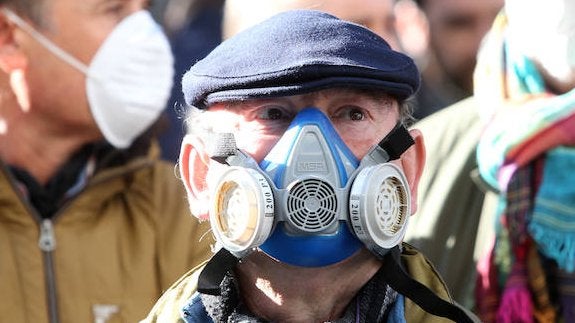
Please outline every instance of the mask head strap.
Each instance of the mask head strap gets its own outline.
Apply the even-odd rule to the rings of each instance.
[[[10,9],[5,7],[0,9],[5,16],[12,22],[31,36],[35,39],[42,45],[56,56],[81,72],[87,75],[88,73],[88,66],[80,61],[58,46],[47,37],[38,31]]]
[[[217,296],[221,294],[220,285],[226,274],[236,266],[239,261],[239,258],[235,257],[232,253],[222,247],[208,262],[200,274],[198,280],[198,292],[205,294]]]
[[[257,164],[251,157],[239,149],[237,147],[234,135],[233,133],[218,133],[214,134],[215,138],[207,148],[209,157],[216,162],[230,166],[238,166],[238,165],[255,167]]]
[[[388,135],[378,143],[378,146],[387,152],[390,161],[398,159],[405,151],[415,143],[409,132],[401,122],[398,122]]]
[[[389,161],[398,159],[403,153],[415,143],[409,132],[401,122],[398,122],[385,138],[382,139],[377,145],[389,155]],[[209,152],[210,158],[220,163],[231,165],[229,157],[238,155],[238,151],[233,134],[229,133],[224,133],[222,134],[216,134],[217,138],[214,143]]]
[[[468,313],[464,308],[455,303],[452,303],[439,297],[430,289],[407,274],[401,263],[401,252],[398,245],[387,253],[383,259],[383,264],[382,269],[386,278],[386,282],[396,291],[409,298],[425,311],[434,315],[450,319],[456,322],[469,323],[473,322]]]
[[[470,317],[467,311],[456,303],[454,304],[439,297],[427,287],[409,276],[403,267],[401,261],[401,252],[398,245],[383,257],[384,265],[382,268],[387,282],[393,289],[409,298],[427,312],[434,315],[450,319],[456,322],[470,323],[474,322]],[[223,248],[215,254],[202,271],[199,276],[198,283],[198,292],[205,294],[217,296],[221,294],[220,285],[223,280],[225,275],[239,262],[239,259]]]

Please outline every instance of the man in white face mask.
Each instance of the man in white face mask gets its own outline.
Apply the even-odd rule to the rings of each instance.
[[[180,273],[210,256],[210,239],[199,240],[209,228],[185,216],[188,209],[181,186],[174,177],[174,166],[158,160],[154,136],[171,87],[173,62],[168,43],[161,29],[144,9],[147,1],[63,0],[6,0],[0,3],[0,179],[0,284],[5,292],[0,297],[0,318],[11,322],[134,322],[143,317],[158,296]]]

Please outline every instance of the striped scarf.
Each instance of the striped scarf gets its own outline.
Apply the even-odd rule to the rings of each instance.
[[[476,295],[477,310],[484,322],[554,322],[560,316],[567,322],[575,321],[572,311],[575,305],[575,89],[560,96],[549,93],[534,63],[514,48],[507,32],[507,19],[503,11],[497,17],[480,50],[475,75],[475,95],[479,103],[482,118],[486,125],[477,148],[478,167],[482,178],[500,194],[496,228],[496,236],[491,253],[479,262]]]

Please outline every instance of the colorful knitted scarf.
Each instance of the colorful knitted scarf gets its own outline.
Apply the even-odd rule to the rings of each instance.
[[[475,73],[475,95],[479,103],[480,113],[486,126],[477,148],[477,159],[481,176],[499,195],[495,240],[490,254],[479,262],[476,295],[476,309],[484,322],[554,322],[561,316],[566,323],[574,321],[573,313],[575,292],[575,89],[560,96],[548,92],[535,64],[513,47],[514,43],[507,32],[507,19],[503,11],[497,17],[481,48]]]

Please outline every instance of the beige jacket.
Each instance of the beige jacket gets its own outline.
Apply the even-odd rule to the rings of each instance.
[[[140,158],[125,166],[105,170],[96,174],[84,189],[50,220],[42,220],[17,190],[4,165],[0,166],[0,322],[34,323],[55,322],[105,323],[122,322],[134,323],[145,317],[158,297],[168,288],[175,279],[210,256],[211,237],[208,223],[199,224],[190,214],[182,184],[175,178],[173,165],[148,158]]]

